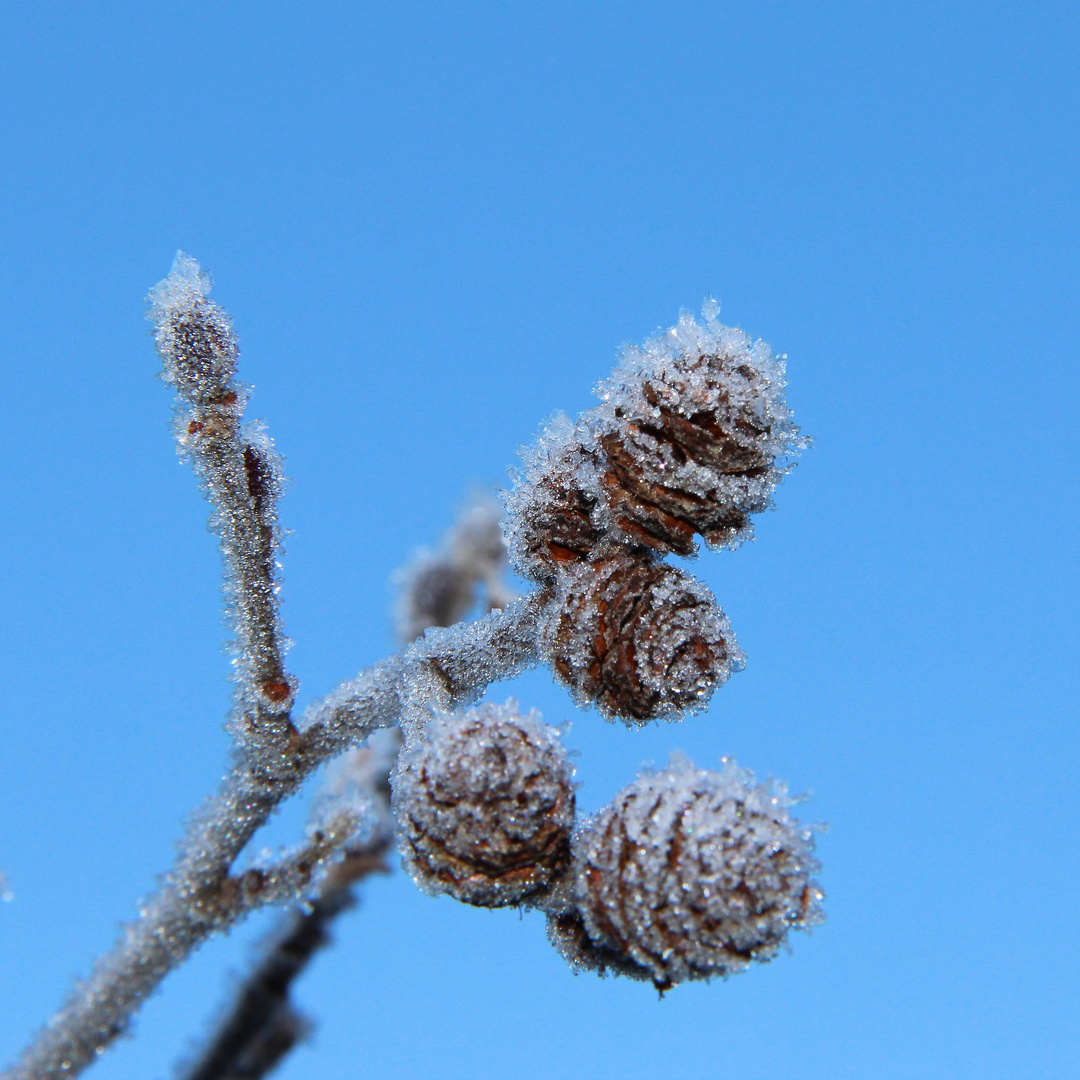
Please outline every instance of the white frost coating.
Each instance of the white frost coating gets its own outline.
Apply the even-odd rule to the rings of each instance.
[[[544,426],[534,442],[521,448],[522,468],[509,470],[514,487],[501,493],[505,511],[502,526],[512,566],[526,577],[541,581],[550,576],[551,568],[543,552],[538,553],[552,528],[548,521],[554,506],[556,515],[562,516],[563,504],[568,500],[574,511],[589,517],[599,498],[599,474],[595,451],[587,450],[583,444],[589,437],[581,422],[576,424],[564,413],[556,413]],[[596,540],[589,522],[581,521],[581,550],[589,550]],[[571,550],[579,550],[565,535],[567,528],[564,520],[557,539]]]
[[[387,842],[393,837],[393,820],[389,806],[390,792],[388,777],[393,768],[401,746],[401,732],[396,727],[374,730],[363,745],[350,749],[331,762],[313,803],[311,819],[316,828],[323,820],[331,820],[342,810],[357,814],[356,835],[348,841],[348,851],[354,850],[358,845],[368,847]]]
[[[285,646],[277,616],[275,554],[280,546],[275,504],[282,487],[281,461],[260,427],[241,424],[247,390],[234,380],[238,348],[228,316],[209,299],[209,278],[183,253],[149,299],[166,378],[179,394],[179,450],[192,461],[211,501],[229,576],[227,590],[239,640],[237,730],[243,749],[218,792],[190,822],[177,861],[118,942],[27,1049],[6,1080],[55,1080],[76,1075],[102,1053],[164,977],[212,933],[226,930],[259,905],[290,901],[311,887],[313,873],[372,827],[377,778],[394,756],[393,736],[349,757],[331,774],[302,847],[242,871],[233,868],[255,832],[316,767],[381,728],[400,723],[411,740],[408,777],[424,787],[439,770],[460,797],[413,805],[408,824],[426,838],[464,840],[462,862],[494,860],[494,871],[478,890],[456,878],[451,892],[474,903],[534,902],[550,914],[554,937],[575,964],[651,978],[662,989],[682,979],[724,975],[775,954],[789,928],[807,926],[820,918],[809,832],[788,817],[786,794],[733,767],[711,774],[680,760],[632,785],[581,830],[571,859],[572,770],[536,717],[511,717],[509,705],[451,717],[449,710],[475,701],[489,683],[515,675],[538,660],[544,608],[552,602],[558,570],[571,562],[563,591],[581,565],[621,559],[643,573],[658,567],[675,574],[655,553],[679,550],[696,528],[713,545],[722,542],[714,525],[688,516],[676,538],[649,534],[626,502],[644,496],[645,511],[664,517],[664,483],[675,476],[679,499],[708,503],[708,470],[761,481],[753,491],[769,493],[780,472],[768,451],[797,448],[782,400],[782,374],[766,349],[719,325],[711,307],[701,329],[688,315],[667,335],[630,354],[603,390],[603,401],[575,425],[556,421],[526,467],[528,495],[515,492],[520,517],[551,511],[540,547],[534,537],[520,564],[545,587],[470,626],[435,629],[311,708],[299,729],[289,717],[296,684],[280,665]],[[633,656],[646,653],[671,669],[694,703],[708,689],[691,665],[684,668],[646,616],[630,629],[649,640],[608,635],[627,647],[616,673],[631,672],[645,694],[663,688],[637,676]],[[627,587],[603,598],[614,609],[631,597],[641,610],[707,606],[693,589],[624,580]],[[674,619],[669,643],[675,651],[705,626],[704,642],[721,638],[727,625],[706,611],[703,619]],[[478,552],[487,541],[490,521],[465,523],[449,544]],[[750,492],[739,512],[761,509]]]
[[[627,420],[659,421],[663,405],[688,418],[706,409],[731,422],[730,431],[744,434],[743,449],[773,466],[764,478],[722,473],[713,465],[701,463],[663,443],[648,445],[638,459],[648,480],[686,490],[712,501],[728,503],[752,513],[767,508],[773,490],[790,468],[792,458],[803,447],[784,396],[786,384],[783,358],[774,356],[766,342],[753,340],[740,329],[724,326],[716,318],[718,307],[708,301],[703,309],[703,323],[698,323],[690,312],[684,310],[675,326],[638,346],[628,346],[612,375],[595,388],[602,403],[589,412],[586,423],[596,438],[625,427]],[[734,546],[751,536],[749,528],[720,546]],[[659,404],[649,400],[643,388],[649,384],[659,389]],[[746,421],[752,422],[758,431],[745,432]],[[701,362],[703,358],[716,358],[716,362]]]
[[[751,961],[767,961],[777,954],[791,928],[805,929],[821,921],[821,892],[811,876],[819,867],[813,855],[812,830],[790,817],[791,800],[783,783],[756,783],[752,773],[726,760],[721,772],[699,769],[682,755],[674,755],[665,770],[643,774],[581,828],[574,839],[575,875],[573,884],[551,908],[551,937],[574,967],[612,971],[652,980],[661,990],[683,981],[731,975],[745,969]]]

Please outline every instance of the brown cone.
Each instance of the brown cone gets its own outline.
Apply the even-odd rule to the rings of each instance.
[[[749,531],[749,515],[767,509],[771,492],[783,473],[773,465],[779,445],[769,421],[759,408],[755,388],[758,372],[728,355],[706,355],[686,358],[677,377],[651,379],[639,384],[641,415],[634,415],[629,405],[620,405],[597,439],[605,457],[601,469],[601,483],[613,523],[635,541],[658,551],[687,555],[694,552],[693,534],[700,533],[713,548],[745,538]]]
[[[419,885],[434,893],[445,893],[472,905],[492,907],[527,903],[551,886],[568,865],[575,804],[572,770],[555,731],[540,722],[535,714],[521,717],[510,702],[503,706],[487,705],[437,719],[427,726],[424,738],[404,751],[393,779],[393,802],[404,860]]]
[[[727,621],[708,589],[695,579],[664,563],[620,555],[565,567],[560,575],[543,630],[544,645],[559,676],[585,703],[594,703],[607,718],[619,717],[632,726],[660,718],[678,718],[684,712],[704,707],[713,689],[741,667],[743,659]]]

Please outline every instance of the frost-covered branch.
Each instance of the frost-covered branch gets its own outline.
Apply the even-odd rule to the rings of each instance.
[[[330,944],[333,921],[356,904],[355,887],[370,874],[388,872],[385,858],[393,843],[393,827],[390,813],[388,775],[401,743],[396,732],[388,729],[375,733],[364,747],[353,749],[334,762],[315,808],[322,814],[360,799],[369,806],[371,820],[365,837],[347,843],[342,859],[331,866],[306,904],[288,910],[268,939],[251,971],[234,991],[209,1041],[178,1070],[180,1080],[258,1080],[270,1073],[298,1042],[305,1038],[312,1025],[290,1001],[291,986],[306,969],[318,951]]]
[[[243,749],[281,748],[296,733],[289,716],[297,684],[284,668],[285,639],[280,625],[276,560],[281,538],[275,505],[283,487],[282,463],[271,440],[257,423],[242,423],[249,390],[235,379],[239,347],[228,315],[209,298],[210,280],[194,259],[179,252],[170,273],[149,296],[157,349],[163,362],[163,379],[175,388],[177,396],[175,431],[181,456],[190,460],[213,510],[210,525],[219,535],[225,570],[226,610],[236,634],[234,734]]]
[[[318,767],[382,729],[399,727],[404,744],[391,778],[393,809],[407,867],[421,887],[482,906],[526,905],[545,911],[552,940],[574,966],[646,979],[663,991],[685,980],[723,977],[776,955],[790,929],[807,929],[821,918],[811,833],[788,814],[791,799],[729,763],[719,774],[674,757],[666,771],[641,776],[592,819],[576,818],[571,775],[557,732],[510,703],[462,711],[489,686],[544,660],[582,705],[633,727],[698,711],[743,661],[730,626],[710,590],[665,556],[693,554],[697,535],[715,549],[740,544],[804,444],[784,402],[784,364],[762,343],[718,322],[715,304],[626,354],[599,390],[600,402],[574,422],[558,419],[542,435],[506,503],[510,561],[537,591],[471,624],[437,628],[332,693],[295,724],[290,716],[296,681],[286,674],[276,595],[280,462],[262,429],[241,424],[246,391],[235,379],[236,342],[227,316],[207,298],[209,284],[193,261],[181,256],[153,299],[158,348],[179,398],[177,434],[215,508],[212,523],[221,536],[229,607],[237,635],[237,697],[232,725],[241,751],[217,794],[195,815],[173,868],[130,926],[4,1080],[49,1080],[78,1074],[123,1030],[143,1000],[203,941],[264,904],[326,899],[326,920],[347,901],[338,886],[370,820],[348,799],[323,804],[303,846],[276,861],[236,871],[234,863],[274,809]],[[228,1055],[266,1073],[302,1032],[284,992],[325,929],[325,921],[285,933],[289,947],[260,972],[233,1022],[221,1028],[226,1050],[204,1079],[225,1080]],[[405,632],[464,615],[480,582],[494,608],[503,548],[487,518],[461,530],[406,580]],[[267,979],[282,992],[266,1004]]]
[[[319,801],[337,802],[350,791],[363,793],[378,816],[367,840],[347,845],[345,858],[330,869],[306,903],[283,914],[245,978],[235,987],[210,1040],[178,1070],[181,1080],[261,1080],[309,1033],[312,1025],[292,1003],[289,990],[320,950],[330,943],[333,922],[356,904],[356,885],[373,871],[388,871],[383,858],[392,845],[394,829],[390,809],[390,777],[401,743],[399,729],[384,729],[373,734],[365,746],[349,751],[334,762]],[[448,627],[466,618],[479,602],[486,612],[505,607],[513,598],[503,578],[509,563],[499,522],[500,508],[492,498],[475,498],[462,511],[436,551],[422,550],[396,578],[400,588],[396,629],[405,643],[414,641],[432,627]],[[421,725],[430,713],[421,693],[413,722]],[[436,681],[432,687],[432,700],[445,699],[445,689]]]
[[[295,1045],[307,1036],[311,1024],[293,1005],[288,994],[293,983],[303,973],[316,953],[330,943],[330,927],[338,916],[356,904],[355,886],[369,875],[388,871],[384,858],[392,843],[392,837],[385,834],[364,845],[350,846],[344,858],[329,870],[315,897],[306,905],[288,912],[259,962],[245,979],[214,1034],[196,1058],[181,1068],[181,1080],[259,1080],[269,1074]]]
[[[404,643],[414,640],[430,627],[448,627],[463,620],[475,606],[480,592],[481,603],[487,611],[503,608],[514,597],[503,579],[508,563],[507,552],[500,525],[501,510],[493,498],[477,499],[463,511],[436,551],[423,550],[396,576],[400,586],[397,619],[398,636]]]
[[[536,626],[541,600],[534,594],[467,626],[429,632],[424,639],[346,683],[310,709],[294,748],[286,754],[238,761],[218,792],[196,815],[178,859],[161,889],[141,906],[139,918],[127,927],[112,952],[105,956],[3,1080],[43,1080],[76,1075],[124,1031],[132,1015],[172,969],[180,965],[207,937],[236,923],[257,907],[297,898],[308,883],[293,878],[290,889],[279,888],[276,880],[240,888],[228,871],[256,831],[320,764],[362,741],[375,730],[399,723],[404,715],[419,715],[437,687],[436,704],[454,707],[474,701],[491,682],[515,676],[536,661]]]

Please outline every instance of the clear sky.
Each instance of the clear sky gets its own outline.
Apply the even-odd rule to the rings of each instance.
[[[1075,3],[499,0],[35,2],[0,10],[0,647],[6,685],[0,772],[0,861],[15,898],[0,905],[0,1059],[11,1058],[166,869],[185,817],[222,775],[228,695],[216,547],[191,476],[175,459],[143,302],[181,247],[209,268],[242,339],[242,375],[288,462],[284,611],[303,699],[321,694],[393,648],[391,572],[441,533],[472,484],[495,485],[548,414],[583,409],[624,341],[639,341],[714,294],[722,317],[789,355],[790,404],[814,443],[746,548],[698,560],[750,659],[703,716],[634,733],[577,710],[542,670],[513,689],[554,723],[572,719],[582,806],[591,810],[675,747],[714,767],[723,755],[814,795],[800,813],[830,826],[819,842],[829,921],[774,962],[725,982],[678,987],[661,1002],[647,985],[571,975],[547,943],[539,916],[478,911],[420,895],[403,875],[375,880],[296,995],[319,1032],[281,1071],[281,1078],[669,1077],[830,1080],[1074,1078],[1079,1049],[1076,537],[1080,19]],[[168,981],[127,1040],[95,1066],[101,1080],[161,1079],[208,1022],[269,921],[258,918]],[[303,819],[302,805],[281,814],[266,842],[288,841]]]

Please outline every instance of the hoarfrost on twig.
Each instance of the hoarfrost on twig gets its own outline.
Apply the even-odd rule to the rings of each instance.
[[[132,1015],[165,977],[211,934],[226,929],[264,902],[280,903],[290,898],[277,892],[271,897],[235,888],[228,868],[272,812],[321,763],[364,740],[375,729],[397,725],[414,688],[434,672],[452,707],[472,703],[491,682],[514,676],[536,661],[535,630],[538,608],[535,597],[527,597],[472,624],[437,632],[371,669],[310,708],[296,747],[270,772],[246,759],[238,761],[216,794],[196,816],[177,861],[161,889],[141,906],[138,919],[125,929],[113,950],[102,958],[59,1013],[42,1030],[4,1080],[50,1080],[77,1075],[126,1029]]]
[[[230,318],[209,297],[210,281],[192,258],[180,252],[169,275],[151,292],[149,316],[155,325],[155,342],[163,364],[162,378],[178,392],[174,428],[181,457],[191,461],[204,492],[213,508],[209,526],[219,535],[225,572],[226,611],[236,636],[235,674],[236,708],[231,726],[241,747],[259,758],[270,759],[296,733],[289,717],[297,682],[283,667],[287,642],[281,628],[278,598],[277,556],[282,544],[276,506],[284,484],[281,458],[259,423],[243,424],[243,413],[250,391],[235,380],[238,346]]]
[[[397,616],[398,636],[404,642],[412,641],[430,627],[448,627],[464,619],[476,605],[478,596],[487,611],[502,609],[513,597],[503,578],[509,561],[499,523],[500,509],[493,499],[476,497],[461,513],[456,523],[435,551],[421,551],[411,563],[398,573],[399,594]]]
[[[306,903],[287,912],[262,948],[261,957],[234,992],[206,1043],[180,1065],[179,1080],[262,1080],[312,1029],[312,1024],[294,1005],[289,994],[294,981],[304,972],[318,951],[330,944],[332,923],[356,903],[355,886],[370,874],[388,872],[384,859],[393,839],[387,776],[401,743],[395,729],[381,729],[371,735],[364,746],[351,749],[331,763],[314,804],[315,822],[332,818],[342,805],[357,808],[363,816],[364,832],[345,843],[341,858],[329,868]]]

